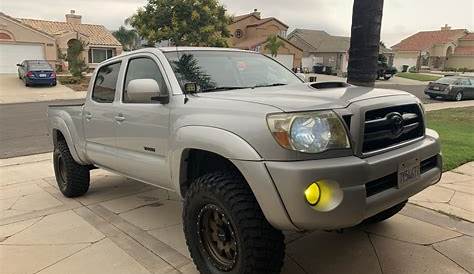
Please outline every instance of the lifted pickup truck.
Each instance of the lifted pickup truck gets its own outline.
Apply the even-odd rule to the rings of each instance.
[[[243,50],[207,48],[162,48],[139,50],[112,58],[100,64],[93,74],[85,105],[53,106],[48,109],[49,122],[54,144],[54,169],[59,188],[66,197],[73,197],[85,194],[89,188],[90,168],[102,168],[147,183],[178,192],[184,201],[183,214],[184,232],[191,256],[201,273],[279,273],[284,259],[284,230],[301,231],[319,229],[339,229],[353,226],[363,222],[379,222],[392,216],[402,209],[408,198],[440,180],[442,162],[437,133],[425,127],[424,111],[419,99],[405,92],[352,86],[339,82],[305,83],[288,69],[267,56]]]

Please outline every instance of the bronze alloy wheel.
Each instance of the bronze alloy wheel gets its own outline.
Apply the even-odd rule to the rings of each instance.
[[[213,204],[208,204],[200,210],[198,217],[198,231],[200,247],[207,254],[210,261],[215,267],[222,271],[229,271],[233,269],[237,261],[238,255],[237,239],[236,238],[235,231],[232,225],[222,209]]]

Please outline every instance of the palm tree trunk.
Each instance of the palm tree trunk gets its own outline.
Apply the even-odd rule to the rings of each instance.
[[[384,0],[354,0],[350,47],[349,53],[348,76],[348,83],[361,86],[373,87],[377,76],[377,65],[383,9]]]

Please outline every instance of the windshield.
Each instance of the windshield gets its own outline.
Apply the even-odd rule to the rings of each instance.
[[[445,78],[441,78],[435,81],[435,83],[444,84],[451,85],[449,84],[454,84],[458,79],[459,78],[447,77],[443,77]]]
[[[299,78],[286,68],[268,57],[257,53],[224,51],[175,51],[171,52],[166,52],[165,55],[170,63],[183,91],[185,83],[196,83],[198,86],[198,91],[203,92],[270,86],[284,85],[298,83],[302,82]]]
[[[29,61],[28,64],[29,69],[32,70],[51,70],[51,66],[47,62],[43,61]]]

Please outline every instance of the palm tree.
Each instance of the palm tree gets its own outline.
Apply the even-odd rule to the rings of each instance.
[[[133,50],[137,49],[139,46],[139,37],[135,29],[128,29],[123,26],[120,26],[120,28],[112,33],[115,37],[122,45],[125,51]]]
[[[272,35],[270,36],[269,36],[264,47],[267,50],[271,53],[272,57],[276,57],[278,53],[279,48],[284,45],[283,41],[280,40],[277,35]]]
[[[349,53],[348,76],[348,83],[356,85],[373,87],[377,76],[377,62],[378,58],[382,16],[384,0],[354,0],[350,48]]]

